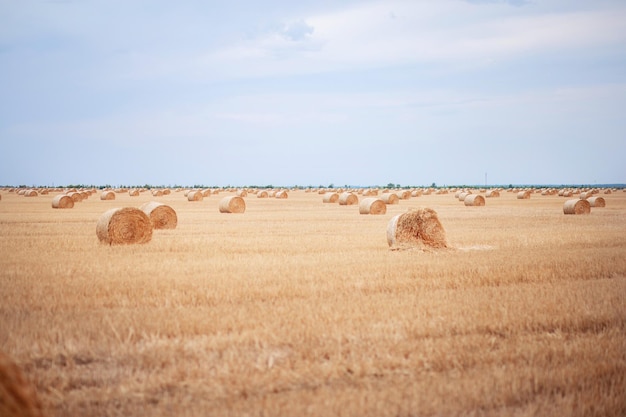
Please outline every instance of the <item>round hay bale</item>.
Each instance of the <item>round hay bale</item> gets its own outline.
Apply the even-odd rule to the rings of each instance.
[[[198,190],[193,190],[188,192],[187,197],[188,201],[194,202],[197,201],[202,201],[204,196],[202,191]]]
[[[485,199],[482,195],[478,194],[470,194],[465,197],[463,201],[464,201],[465,206],[485,206]]]
[[[136,197],[140,195],[140,191],[137,189],[130,189],[129,192],[129,196],[134,197]]]
[[[163,196],[163,191],[159,189],[153,189],[151,193],[153,197],[159,197]]]
[[[389,221],[387,229],[387,237],[388,245],[393,249],[412,248],[416,247],[421,248],[431,248],[436,249],[449,247],[447,246],[445,231],[438,218],[437,214],[433,209],[427,208],[412,210],[395,216]]]
[[[96,233],[100,241],[109,245],[116,244],[127,244],[146,243],[150,241],[152,237],[152,224],[148,215],[138,208],[128,207],[124,208],[114,208],[109,210],[102,214],[97,224]]]
[[[530,199],[531,193],[531,191],[527,190],[523,191],[519,191],[517,194],[517,199]]]
[[[358,204],[359,198],[358,200],[358,195],[351,192],[344,192],[339,195],[339,197],[338,201],[339,205],[353,205]]]
[[[458,199],[460,202],[464,202],[465,198],[470,195],[471,195],[471,192],[462,192],[458,194]]]
[[[38,196],[38,194],[36,190],[29,189],[31,190],[25,190],[23,194],[26,197],[34,197]]]
[[[587,192],[581,192],[579,196],[579,199],[587,199],[593,195],[594,194],[590,191],[585,191]]]
[[[359,204],[359,214],[366,214],[379,215],[386,214],[386,206],[385,202],[381,199],[376,197],[367,197],[362,200]]]
[[[287,191],[283,190],[276,192],[275,197],[275,198],[280,199],[286,199],[288,198],[288,194]]]
[[[422,195],[422,191],[418,190],[415,190],[411,192],[411,197],[421,197]]]
[[[243,189],[239,189],[238,191],[237,189],[236,195],[239,197],[247,197],[248,193],[247,190]]]
[[[330,192],[332,193],[327,193],[323,194],[323,203],[337,203],[339,199],[339,195],[338,193]]]
[[[409,190],[403,190],[397,192],[399,198],[405,200],[407,200],[411,198],[411,191]]]
[[[234,195],[236,196],[231,196],[223,198],[219,203],[219,209],[220,213],[244,213],[246,207],[244,198]]]
[[[73,208],[74,206],[74,200],[69,196],[65,194],[59,194],[54,197],[51,202],[52,208],[62,208],[60,209],[69,208]]]
[[[174,229],[177,225],[177,215],[174,209],[169,206],[162,203],[152,201],[154,202],[147,202],[140,206],[140,208],[150,219],[153,229]]]
[[[605,207],[606,205],[605,199],[602,197],[598,196],[594,196],[587,199],[587,200],[590,204],[591,207]]]
[[[268,198],[268,192],[264,190],[259,190],[256,195],[258,199],[259,198]]]
[[[81,192],[70,192],[66,194],[75,202],[79,202],[83,201],[84,197]]]
[[[497,190],[490,190],[486,193],[486,197],[489,198],[496,197],[500,197],[500,192]]]
[[[7,417],[39,417],[43,416],[42,407],[37,395],[34,384],[30,382],[21,369],[7,354],[0,352],[0,416]]]
[[[588,200],[582,199],[571,199],[564,202],[563,210],[564,214],[589,214],[591,210],[591,206]]]
[[[387,204],[399,204],[399,197],[394,193],[389,192],[385,193],[382,193],[380,197],[386,205]]]
[[[115,192],[110,190],[106,190],[101,193],[100,198],[102,200],[115,200],[116,196],[115,197]]]

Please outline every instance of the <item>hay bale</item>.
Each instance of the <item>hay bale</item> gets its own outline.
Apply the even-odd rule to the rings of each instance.
[[[148,215],[138,208],[127,207],[125,208],[114,208],[107,211],[102,215],[98,221],[96,229],[96,233],[100,241],[109,245],[116,244],[125,244],[146,243],[150,241],[152,237],[152,224]]]
[[[588,200],[584,199],[572,199],[565,201],[563,208],[564,214],[589,214],[591,210],[591,206]]]
[[[43,416],[42,407],[37,395],[34,384],[28,380],[21,369],[7,354],[0,352],[0,416],[7,417],[39,417]]]
[[[411,210],[393,217],[388,224],[387,231],[387,237],[388,245],[393,249],[415,248],[430,249],[448,248],[446,240],[445,231],[439,220],[436,212],[428,207],[423,209]]]
[[[236,196],[231,196],[223,198],[219,203],[219,209],[220,213],[244,213],[246,207],[245,202],[243,198],[235,195]]]
[[[359,198],[358,200],[358,195],[351,192],[344,192],[339,195],[339,197],[338,201],[339,205],[353,205],[358,204]]]
[[[593,193],[591,191],[587,191],[585,192],[581,192],[579,196],[579,199],[587,199],[591,197],[592,197]]]
[[[248,193],[247,190],[243,189],[239,189],[238,191],[237,189],[236,195],[239,197],[247,197]]]
[[[465,198],[470,195],[471,195],[471,192],[462,192],[458,194],[458,199],[460,202],[464,202]]]
[[[115,192],[110,190],[106,190],[101,193],[100,198],[102,200],[115,200],[116,196],[115,197]]]
[[[399,204],[399,198],[395,193],[389,192],[385,192],[387,193],[382,193],[380,197],[386,205],[387,204]]]
[[[339,199],[339,194],[334,192],[329,192],[331,193],[327,193],[323,194],[323,203],[337,203]]]
[[[359,204],[359,214],[366,214],[379,215],[386,214],[386,206],[385,202],[381,199],[376,197],[365,197]]]
[[[35,190],[31,189],[29,190],[25,190],[23,194],[23,196],[28,197],[34,197],[38,196],[38,192]]]
[[[139,207],[150,219],[153,229],[174,229],[177,225],[177,215],[174,209],[169,206],[159,202],[152,201],[145,203]]]
[[[136,197],[140,195],[140,191],[137,189],[130,189],[129,192],[129,196],[134,197]]]
[[[194,202],[197,201],[202,201],[204,196],[202,191],[198,190],[193,190],[188,192],[187,197],[188,201]]]
[[[606,205],[605,199],[602,197],[598,196],[594,196],[587,199],[587,200],[590,204],[591,207],[605,207]]]
[[[69,196],[65,194],[59,194],[54,197],[51,202],[52,208],[62,208],[60,209],[69,208],[73,208],[74,206],[74,200]]]
[[[159,197],[163,196],[163,191],[159,189],[150,190],[153,197]]]
[[[287,191],[283,190],[276,192],[275,197],[275,198],[280,199],[286,199],[288,198],[288,194]]]
[[[517,194],[517,199],[530,199],[531,193],[531,191],[530,190],[527,190],[523,191],[519,191]]]
[[[470,194],[465,197],[463,201],[464,201],[465,206],[485,206],[485,199],[482,195],[478,194]]]
[[[487,198],[500,197],[500,192],[497,190],[489,190],[486,194],[486,196]]]
[[[268,192],[264,190],[259,190],[256,194],[257,198],[268,198]]]

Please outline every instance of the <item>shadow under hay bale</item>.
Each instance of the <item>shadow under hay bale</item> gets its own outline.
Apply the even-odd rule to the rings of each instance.
[[[245,202],[243,198],[238,196],[230,196],[222,199],[219,203],[219,213],[244,213],[246,208]]]
[[[73,208],[74,206],[74,200],[69,196],[65,194],[59,194],[54,197],[51,202],[52,208],[64,209],[67,208]]]
[[[143,203],[140,208],[150,219],[153,229],[174,229],[177,225],[177,215],[174,209],[169,206],[159,202],[152,202]]]
[[[97,224],[96,233],[100,241],[109,245],[120,244],[135,244],[146,243],[150,241],[152,237],[152,224],[148,215],[138,208],[128,207],[124,208],[114,208],[107,211],[101,216]]]
[[[42,407],[37,395],[35,387],[26,377],[20,368],[9,356],[0,351],[0,416],[5,417],[39,417],[43,416]]]
[[[589,214],[591,210],[591,206],[588,200],[582,199],[571,199],[564,202],[563,210],[564,214]]]
[[[437,213],[432,209],[426,208],[409,211],[395,216],[389,222],[387,228],[387,240],[388,244],[392,250],[417,248],[423,250],[448,248],[445,231],[438,218]]]
[[[379,215],[386,214],[386,206],[385,202],[381,199],[376,197],[367,197],[362,200],[359,204],[359,214],[366,214]]]

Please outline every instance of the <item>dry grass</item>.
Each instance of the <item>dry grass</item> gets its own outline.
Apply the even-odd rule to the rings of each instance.
[[[70,210],[52,210],[50,195],[28,200],[13,193],[4,194],[0,206],[0,254],[0,291],[0,350],[8,353],[34,382],[46,415],[150,416],[262,416],[410,416],[419,415],[554,416],[624,416],[626,410],[626,193],[606,195],[607,207],[585,216],[563,216],[563,197],[538,195],[520,205],[514,193],[505,193],[480,210],[468,210],[451,195],[427,195],[388,206],[384,216],[361,216],[356,208],[321,203],[317,194],[291,191],[288,200],[250,199],[245,216],[220,216],[217,198],[190,204],[178,193],[160,198],[178,213],[178,228],[159,231],[147,245],[101,246],[94,232],[101,212],[119,205],[139,205],[153,198],[148,192],[135,197],[120,193],[115,201],[87,199]],[[440,252],[389,251],[385,232],[389,218],[421,206],[435,209],[453,249]]]

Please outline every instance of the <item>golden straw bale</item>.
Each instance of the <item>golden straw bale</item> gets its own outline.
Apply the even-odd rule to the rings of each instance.
[[[189,201],[193,202],[198,201],[202,201],[204,196],[201,190],[191,190],[187,195],[188,202]]]
[[[519,191],[517,194],[517,199],[530,199],[531,193],[531,191],[529,190],[525,190],[523,191]]]
[[[464,201],[465,206],[485,206],[485,199],[482,195],[478,194],[470,194],[465,197],[463,201]]]
[[[407,200],[411,198],[411,191],[409,190],[399,190],[401,191],[397,191],[396,193],[400,199],[405,200]]]
[[[220,213],[244,213],[246,208],[245,200],[241,197],[234,195],[236,196],[232,196],[226,197],[220,200],[219,205],[219,209]]]
[[[421,190],[414,190],[411,192],[411,196],[414,197],[421,197],[423,193]]]
[[[163,191],[159,189],[155,189],[151,190],[152,197],[159,197],[163,196]]]
[[[339,197],[338,201],[339,205],[353,205],[358,204],[359,198],[358,200],[358,195],[351,192],[344,192],[339,195]]]
[[[605,199],[602,197],[598,196],[594,196],[587,199],[587,200],[590,204],[591,207],[605,207],[606,205]]]
[[[334,192],[329,192],[331,193],[327,193],[323,194],[323,203],[337,203],[339,199],[339,194]]]
[[[433,209],[427,208],[412,210],[395,216],[389,221],[387,229],[387,237],[388,245],[393,249],[413,248],[434,249],[447,248],[448,246],[444,229],[438,218],[437,214]]]
[[[276,192],[275,197],[275,198],[280,199],[286,199],[288,198],[288,194],[287,191],[283,190]]]
[[[399,198],[395,193],[391,192],[385,192],[387,193],[382,193],[380,197],[385,203],[386,204],[399,204]]]
[[[258,199],[259,198],[268,198],[268,192],[264,190],[259,190],[256,195]]]
[[[581,192],[579,196],[579,199],[586,199],[592,196],[594,194],[590,191],[585,191],[587,192]]]
[[[463,192],[459,193],[458,198],[458,199],[460,202],[464,202],[465,198],[473,193],[470,192],[472,191],[465,191],[467,192]]]
[[[236,195],[239,197],[247,197],[248,193],[245,189],[240,189],[236,191]]]
[[[133,189],[129,189],[129,196],[134,197],[136,197],[140,195],[140,193],[138,189],[134,188]]]
[[[23,194],[26,197],[34,197],[38,196],[38,194],[36,190],[30,189],[29,190],[25,190]]]
[[[177,215],[174,209],[169,206],[159,202],[152,201],[145,203],[139,207],[150,219],[153,229],[174,229],[177,225]]]
[[[148,215],[138,208],[128,207],[124,208],[114,208],[109,210],[102,214],[97,224],[96,231],[97,236],[102,243],[113,244],[127,244],[146,243],[150,241],[152,237],[152,224]]]
[[[381,199],[376,197],[367,197],[362,199],[359,205],[359,213],[364,214],[381,215],[386,214],[386,206],[385,202]]]
[[[6,354],[0,351],[0,416],[5,417],[43,417],[42,406],[38,398],[34,384],[28,380],[20,367]]]
[[[115,200],[116,196],[115,197],[115,192],[110,190],[106,190],[101,193],[100,198],[102,200]]]
[[[69,196],[65,194],[58,194],[53,198],[51,204],[53,209],[54,208],[73,208],[74,206],[74,200]]]
[[[487,190],[486,197],[489,198],[496,197],[500,197],[500,192],[497,190],[489,190],[488,192]]]
[[[563,208],[564,214],[589,214],[591,210],[591,206],[588,200],[584,199],[572,199],[565,201]]]

